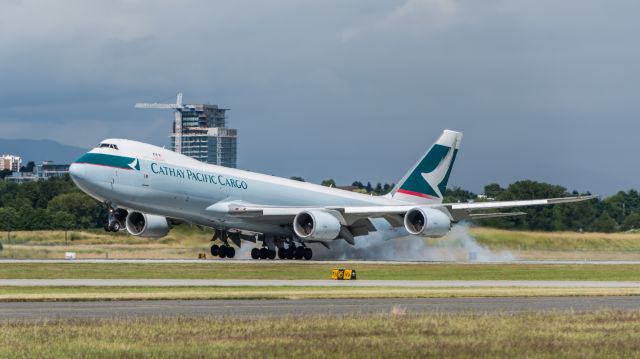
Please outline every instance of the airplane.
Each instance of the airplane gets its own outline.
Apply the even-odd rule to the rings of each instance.
[[[234,258],[236,247],[247,241],[259,244],[250,251],[252,259],[311,259],[314,253],[308,244],[318,244],[329,248],[334,241],[343,240],[350,244],[377,230],[375,222],[386,221],[396,237],[411,235],[430,237],[444,237],[455,223],[465,220],[526,214],[521,212],[497,213],[497,209],[569,203],[593,199],[588,196],[545,199],[464,203],[442,203],[446,188],[462,139],[462,133],[445,129],[437,140],[386,196],[375,196],[200,162],[187,156],[154,145],[123,139],[107,139],[70,165],[70,176],[79,188],[107,206],[110,215],[104,229],[115,232],[125,230],[132,235],[155,239],[167,235],[172,225],[183,223],[215,229],[210,254],[222,258]]]

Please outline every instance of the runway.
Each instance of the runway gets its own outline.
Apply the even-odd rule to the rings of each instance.
[[[273,280],[251,279],[146,279],[0,279],[0,286],[21,287],[42,287],[46,286],[65,287],[81,287],[85,286],[100,287],[209,287],[213,286],[226,287],[246,286],[255,287],[381,287],[426,288],[525,288],[640,288],[640,282],[628,281],[563,281],[525,280],[387,280],[362,280],[348,281],[326,280]]]
[[[563,264],[568,265],[572,264],[625,265],[640,265],[640,260],[604,260],[600,261],[580,260],[523,260],[501,261],[400,261],[378,260],[342,260],[338,259],[301,261],[295,260],[278,260],[260,261],[248,259],[216,259],[212,260],[190,259],[76,259],[72,260],[62,259],[0,259],[0,264],[48,263],[68,263],[117,264],[121,263],[134,264],[236,264],[244,263],[253,264],[325,264],[333,263],[342,265],[361,264],[378,264],[401,265],[458,264],[480,265],[493,264],[521,264],[525,265],[536,264]]]
[[[223,317],[234,316],[240,317],[321,315],[326,314],[343,315],[369,313],[389,313],[393,311],[402,311],[408,313],[479,313],[498,314],[528,312],[618,310],[640,310],[640,300],[636,297],[530,297],[528,298],[436,298],[414,299],[315,299],[293,300],[204,300],[182,301],[112,301],[90,302],[14,302],[0,303],[0,320],[84,319],[95,318],[183,316],[201,318],[205,316]]]

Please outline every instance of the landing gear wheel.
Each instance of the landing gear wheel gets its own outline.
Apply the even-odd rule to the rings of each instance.
[[[235,254],[235,248],[228,246],[226,252],[227,257],[230,258],[234,258]]]
[[[313,254],[312,250],[309,248],[304,248],[304,254],[303,256],[305,260],[310,260],[312,258]]]
[[[118,232],[121,228],[121,226],[119,222],[118,221],[114,221],[109,224],[109,230],[112,232]]]
[[[260,259],[267,259],[268,257],[268,249],[266,248],[261,248],[260,251]]]
[[[225,258],[227,255],[227,247],[225,246],[221,246],[219,250],[219,257],[221,258]]]
[[[286,259],[290,259],[288,260],[294,259],[295,251],[295,247],[291,246],[286,251]]]
[[[217,245],[212,245],[210,251],[212,256],[219,256],[221,251],[220,247]]]
[[[105,223],[103,227],[106,232],[110,232],[109,223]]]
[[[260,258],[260,249],[256,248],[253,248],[251,251],[251,255],[252,259],[256,260]]]
[[[296,247],[294,255],[295,259],[298,260],[302,259],[304,255],[304,247]]]
[[[281,259],[286,259],[287,255],[287,250],[284,248],[279,248],[277,253],[280,260]]]
[[[275,259],[276,255],[276,251],[274,250],[268,250],[268,259],[272,260]]]

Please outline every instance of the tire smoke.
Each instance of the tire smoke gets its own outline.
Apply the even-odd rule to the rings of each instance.
[[[515,259],[514,255],[508,251],[493,252],[488,248],[479,244],[469,233],[469,226],[465,224],[458,224],[453,227],[449,234],[442,238],[436,239],[429,239],[418,236],[411,236],[402,229],[390,227],[386,221],[378,219],[372,220],[378,231],[365,236],[357,237],[355,247],[342,240],[333,242],[330,249],[317,245],[313,246],[314,259],[361,260],[418,261],[459,261],[482,262],[507,262]]]

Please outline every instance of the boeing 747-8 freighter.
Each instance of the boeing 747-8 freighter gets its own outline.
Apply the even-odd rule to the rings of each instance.
[[[358,238],[376,230],[372,218],[384,218],[398,236],[415,235],[438,237],[446,235],[453,224],[462,220],[521,214],[488,212],[482,210],[566,203],[586,200],[593,197],[577,197],[498,202],[460,203],[443,203],[443,197],[462,138],[462,133],[445,130],[423,157],[413,166],[388,195],[374,196],[204,163],[157,146],[123,139],[109,139],[102,142],[71,165],[70,171],[73,181],[86,193],[107,205],[110,219],[105,228],[111,231],[127,230],[131,235],[153,238],[164,237],[174,223],[187,223],[215,229],[214,243],[211,247],[211,255],[232,258],[236,255],[234,246],[240,246],[243,241],[262,243],[251,251],[252,258],[311,259],[314,253],[307,244],[316,242],[329,248],[334,241],[343,240],[353,245]]]

